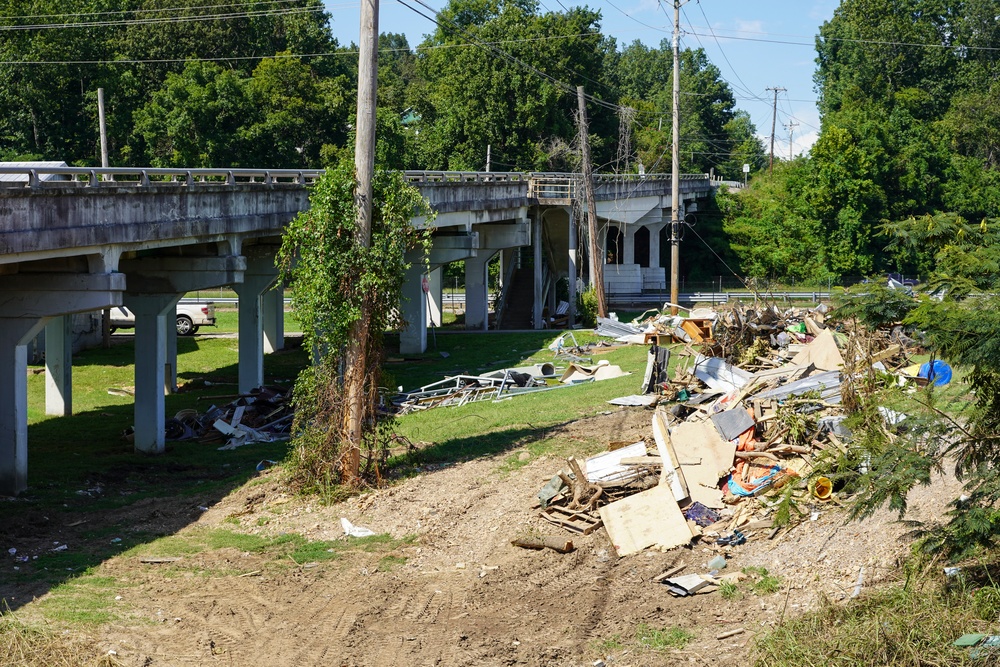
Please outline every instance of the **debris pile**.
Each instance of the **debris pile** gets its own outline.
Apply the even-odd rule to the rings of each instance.
[[[581,462],[571,457],[538,494],[538,516],[569,531],[586,535],[604,526],[620,558],[649,548],[667,550],[700,542],[719,554],[705,566],[709,574],[678,575],[669,571],[657,579],[678,596],[710,592],[727,579],[717,576],[731,551],[750,539],[772,539],[782,530],[791,530],[796,519],[837,501],[832,482],[814,470],[818,461],[848,453],[850,433],[843,427],[842,384],[867,366],[900,372],[909,365],[905,345],[887,334],[863,337],[827,326],[827,306],[810,309],[738,304],[717,310],[703,309],[687,319],[658,313],[627,325],[603,319],[597,332],[624,341],[651,345],[640,394],[610,401],[622,405],[643,405],[653,410],[650,436],[641,442],[613,444],[610,450]],[[682,343],[672,378],[667,375],[671,354],[667,343]],[[930,367],[923,374],[942,375],[947,371]]]
[[[217,445],[219,450],[228,450],[256,442],[270,442],[288,439],[295,415],[290,402],[290,390],[269,386],[262,386],[243,394],[207,397],[203,398],[230,398],[235,399],[220,407],[213,405],[203,412],[190,408],[179,411],[165,422],[165,439],[172,442],[194,440],[207,445]],[[134,430],[130,428],[123,435],[126,441],[132,442]]]
[[[585,346],[578,345],[572,332],[566,332],[557,338],[549,347],[554,356],[554,361],[522,367],[503,369],[479,375],[456,374],[409,392],[399,393],[390,400],[396,415],[433,408],[464,405],[471,402],[486,401],[496,402],[524,394],[553,390],[586,382],[599,381],[629,375],[618,366],[602,360],[592,365],[591,345]],[[569,362],[564,366],[556,366],[561,361]]]

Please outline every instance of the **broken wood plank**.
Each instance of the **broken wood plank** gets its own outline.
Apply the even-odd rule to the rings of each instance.
[[[679,461],[673,447],[667,424],[668,420],[666,412],[663,408],[657,408],[652,419],[653,433],[659,455],[663,463],[659,483],[669,485],[673,493],[674,500],[679,501],[683,500],[689,496],[689,491],[685,477],[680,468]]]
[[[729,630],[721,633],[716,636],[716,640],[722,640],[741,634],[745,632],[745,628],[737,628],[735,629]]]
[[[668,578],[672,577],[682,571],[687,566],[683,562],[677,565],[670,568],[654,578],[653,581],[659,583],[663,581]]]
[[[165,564],[177,562],[182,559],[178,557],[144,557],[139,559],[139,563],[150,564]]]
[[[773,454],[769,452],[747,451],[736,451],[734,455],[737,458],[748,460],[759,458],[763,458],[777,462],[780,460]]]
[[[658,467],[663,465],[663,459],[659,456],[637,456],[633,457],[625,457],[620,460],[620,465],[631,466],[656,466]]]
[[[588,535],[603,525],[602,520],[594,517],[585,512],[571,510],[564,507],[550,505],[538,513],[540,517],[567,530],[584,535]]]

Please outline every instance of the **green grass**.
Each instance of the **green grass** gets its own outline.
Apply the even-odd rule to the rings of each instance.
[[[95,626],[120,619],[114,610],[114,596],[128,585],[113,577],[101,576],[90,570],[82,575],[56,586],[40,601],[39,608],[49,621],[67,624]]]
[[[802,665],[869,667],[888,665],[905,667],[929,665],[996,665],[999,654],[972,662],[965,650],[952,646],[954,640],[966,633],[997,634],[1000,617],[1000,590],[991,582],[998,572],[997,563],[968,569],[970,580],[948,587],[937,569],[910,576],[906,582],[876,589],[844,605],[824,601],[819,610],[786,621],[757,639],[753,648],[753,664],[757,667],[798,667]]]
[[[602,656],[614,652],[625,649],[625,643],[623,642],[620,634],[615,634],[607,638],[593,640],[590,644],[591,649]]]
[[[748,576],[747,585],[750,591],[759,596],[769,595],[777,592],[781,590],[782,582],[781,578],[769,573],[767,569],[762,567],[746,567],[741,571]]]
[[[655,628],[646,624],[640,624],[636,630],[636,639],[640,646],[655,651],[666,651],[672,649],[683,649],[696,637],[694,633],[686,629],[676,626],[660,629]]]
[[[722,598],[728,601],[733,601],[743,599],[743,594],[737,584],[730,581],[722,581],[719,586],[719,593]]]
[[[643,346],[627,346],[599,355],[598,359],[605,359],[633,374],[620,378],[559,388],[549,391],[519,396],[496,403],[485,401],[458,407],[443,407],[410,414],[399,419],[398,431],[413,442],[431,442],[436,444],[396,461],[396,463],[420,465],[461,460],[479,456],[497,454],[515,448],[526,449],[532,459],[543,453],[559,455],[566,453],[587,454],[602,450],[613,437],[602,437],[591,442],[569,441],[553,441],[549,434],[552,428],[601,413],[622,409],[606,404],[609,399],[639,392],[647,352]],[[525,351],[505,364],[480,369],[476,372],[553,360],[551,353],[541,345],[542,351]],[[502,472],[509,472],[529,462],[519,460],[518,454],[512,454],[502,465]]]
[[[275,537],[243,533],[225,528],[192,528],[177,534],[163,537],[152,542],[135,547],[124,555],[131,557],[189,557],[201,553],[229,549],[259,554],[275,561],[288,558],[298,564],[334,560],[349,552],[384,553],[415,542],[414,536],[397,539],[384,533],[368,537],[329,541],[314,541],[293,533],[286,533]]]

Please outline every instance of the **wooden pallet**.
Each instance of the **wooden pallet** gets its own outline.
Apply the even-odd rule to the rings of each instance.
[[[576,533],[587,535],[601,527],[603,523],[599,517],[595,517],[586,512],[573,510],[559,506],[550,506],[538,512],[540,517],[554,524]]]

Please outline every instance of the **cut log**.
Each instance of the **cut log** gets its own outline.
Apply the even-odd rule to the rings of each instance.
[[[542,549],[547,548],[552,549],[560,553],[566,553],[571,552],[574,548],[573,542],[557,536],[532,536],[512,539],[511,544],[518,547],[530,549]]]

